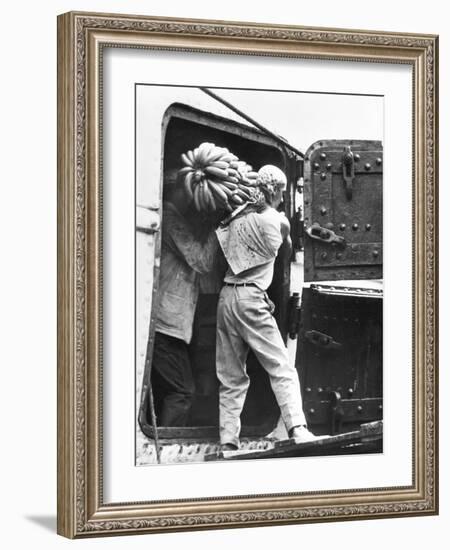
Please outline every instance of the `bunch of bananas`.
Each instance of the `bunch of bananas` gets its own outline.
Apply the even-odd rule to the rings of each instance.
[[[226,148],[219,147],[212,143],[204,142],[195,149],[182,154],[181,159],[184,166],[179,172],[183,179],[183,184],[190,199],[192,199],[197,210],[212,213],[219,210],[230,212],[252,198],[252,189],[256,184],[258,173],[253,171],[251,166],[240,160]]]

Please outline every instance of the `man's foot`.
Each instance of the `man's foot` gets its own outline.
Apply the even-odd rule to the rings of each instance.
[[[313,433],[309,431],[305,425],[297,426],[292,428],[289,432],[289,438],[296,440],[296,443],[304,443],[316,440],[318,437],[313,434]]]
[[[236,451],[238,450],[238,446],[232,443],[223,443],[225,444],[221,444],[220,449],[222,452],[227,451]]]

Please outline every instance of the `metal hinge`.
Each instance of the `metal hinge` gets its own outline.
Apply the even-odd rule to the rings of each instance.
[[[353,188],[353,181],[355,177],[354,155],[352,151],[350,146],[346,146],[342,159],[342,163],[343,177],[345,189],[346,196],[348,200],[352,200]]]

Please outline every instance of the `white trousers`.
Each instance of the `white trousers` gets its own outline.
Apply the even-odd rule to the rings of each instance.
[[[288,431],[295,426],[307,424],[303,411],[298,375],[294,366],[289,363],[288,353],[271,310],[271,305],[265,292],[254,286],[226,286],[222,289],[219,300],[217,316],[217,332],[216,361],[217,375],[220,382],[220,439],[222,444],[231,443],[238,446],[241,427],[240,417],[244,404],[249,384],[249,379],[246,369],[246,360],[249,349],[253,351],[259,362],[269,375],[271,386],[280,409],[283,420]]]

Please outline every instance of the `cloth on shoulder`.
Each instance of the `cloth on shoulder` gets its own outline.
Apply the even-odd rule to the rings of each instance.
[[[249,269],[266,263],[274,259],[282,243],[281,228],[281,213],[270,207],[259,213],[252,211],[243,216],[235,217],[228,225],[219,227],[216,232],[219,243],[230,268],[234,274],[238,274]]]

